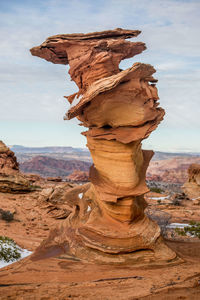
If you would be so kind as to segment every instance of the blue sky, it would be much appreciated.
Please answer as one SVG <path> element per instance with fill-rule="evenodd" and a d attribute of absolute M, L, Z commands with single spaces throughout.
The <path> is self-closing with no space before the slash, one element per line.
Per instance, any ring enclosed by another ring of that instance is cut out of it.
<path fill-rule="evenodd" d="M 143 33 L 133 40 L 145 42 L 148 49 L 143 53 L 121 63 L 121 68 L 128 68 L 136 61 L 153 64 L 157 71 L 156 76 L 159 80 L 157 85 L 159 92 L 161 106 L 166 110 L 165 118 L 158 128 L 143 144 L 143 148 L 164 151 L 195 151 L 200 152 L 200 34 L 200 0 L 185 1 L 181 0 L 105 0 L 34 0 L 0 0 L 0 32 L 1 36 L 0 59 L 0 137 L 7 145 L 20 144 L 28 146 L 45 146 L 50 145 L 84 147 L 86 143 L 85 138 L 79 134 L 83 129 L 76 120 L 63 121 L 63 117 L 68 108 L 68 104 L 63 96 L 69 95 L 77 90 L 76 86 L 70 79 L 67 66 L 52 64 L 36 57 L 31 56 L 29 49 L 40 44 L 49 36 L 62 33 L 86 32 L 99 31 L 119 27 L 129 29 L 140 29 Z"/>

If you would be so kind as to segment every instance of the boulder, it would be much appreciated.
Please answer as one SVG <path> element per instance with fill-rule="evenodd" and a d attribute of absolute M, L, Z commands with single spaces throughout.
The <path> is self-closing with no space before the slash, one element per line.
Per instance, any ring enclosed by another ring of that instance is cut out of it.
<path fill-rule="evenodd" d="M 189 168 L 188 169 L 188 179 L 186 183 L 182 186 L 182 188 L 184 192 L 188 197 L 190 200 L 194 200 L 197 205 L 200 199 L 200 164 L 191 164 Z"/>
<path fill-rule="evenodd" d="M 88 182 L 89 180 L 89 173 L 87 172 L 75 170 L 75 171 L 68 176 L 66 177 L 67 181 L 76 182 Z"/>
<path fill-rule="evenodd" d="M 14 153 L 1 141 L 0 142 L 0 192 L 13 193 L 20 193 L 29 192 L 34 190 L 34 188 L 30 183 L 30 182 L 19 170 L 19 165 L 16 158 Z"/>

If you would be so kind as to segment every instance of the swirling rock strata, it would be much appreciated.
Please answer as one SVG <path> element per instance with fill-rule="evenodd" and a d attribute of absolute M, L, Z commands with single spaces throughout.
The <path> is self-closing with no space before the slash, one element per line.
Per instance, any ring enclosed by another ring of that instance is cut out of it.
<path fill-rule="evenodd" d="M 157 90 L 155 85 L 157 81 L 153 76 L 155 69 L 150 65 L 136 62 L 132 67 L 125 70 L 120 70 L 119 64 L 122 59 L 131 57 L 142 52 L 146 47 L 144 43 L 126 41 L 126 39 L 137 36 L 140 32 L 136 30 L 115 29 L 107 31 L 84 34 L 58 35 L 49 38 L 41 45 L 30 50 L 32 54 L 38 56 L 54 63 L 69 64 L 69 73 L 79 88 L 78 93 L 66 97 L 71 105 L 64 119 L 71 119 L 76 117 L 89 130 L 83 133 L 87 139 L 87 145 L 91 153 L 94 165 L 90 168 L 89 178 L 91 182 L 83 193 L 78 193 L 77 188 L 73 195 L 74 207 L 70 215 L 60 228 L 51 233 L 48 240 L 39 248 L 50 248 L 56 244 L 63 248 L 65 252 L 87 260 L 94 261 L 120 263 L 131 262 L 141 262 L 170 261 L 176 258 L 176 254 L 163 243 L 158 225 L 147 217 L 144 212 L 147 205 L 144 199 L 144 194 L 149 191 L 145 181 L 146 170 L 154 151 L 141 150 L 141 142 L 158 126 L 164 115 L 164 110 L 159 107 Z M 66 201 L 69 196 L 66 193 Z"/>

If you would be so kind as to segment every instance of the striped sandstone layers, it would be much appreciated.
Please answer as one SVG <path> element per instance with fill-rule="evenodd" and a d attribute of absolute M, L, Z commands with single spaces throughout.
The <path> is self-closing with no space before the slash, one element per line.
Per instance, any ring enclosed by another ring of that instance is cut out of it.
<path fill-rule="evenodd" d="M 69 73 L 79 88 L 78 93 L 66 97 L 71 105 L 64 119 L 77 118 L 88 130 L 82 133 L 87 137 L 87 145 L 91 153 L 94 163 L 90 170 L 89 176 L 91 184 L 86 186 L 85 190 L 81 193 L 76 189 L 73 194 L 66 193 L 66 202 L 70 198 L 73 205 L 72 212 L 60 228 L 52 231 L 47 241 L 42 244 L 38 252 L 57 246 L 62 248 L 64 252 L 89 261 L 115 263 L 141 263 L 152 262 L 157 263 L 171 261 L 176 258 L 176 254 L 164 244 L 160 235 L 160 229 L 157 224 L 145 215 L 144 210 L 147 205 L 144 199 L 144 194 L 149 191 L 145 181 L 147 167 L 154 151 L 141 150 L 141 142 L 158 126 L 164 115 L 164 110 L 159 107 L 157 89 L 155 84 L 157 80 L 153 77 L 155 70 L 150 64 L 136 63 L 131 67 L 125 70 L 120 70 L 119 64 L 122 59 L 130 58 L 146 49 L 145 43 L 125 41 L 126 39 L 137 36 L 141 31 L 118 29 L 85 34 L 69 34 L 57 35 L 49 38 L 41 45 L 31 49 L 31 53 L 54 63 L 69 64 Z"/>

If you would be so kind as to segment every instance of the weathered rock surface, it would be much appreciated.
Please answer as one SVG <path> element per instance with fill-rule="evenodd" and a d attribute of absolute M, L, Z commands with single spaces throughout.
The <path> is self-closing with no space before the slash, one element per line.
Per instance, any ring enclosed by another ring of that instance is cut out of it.
<path fill-rule="evenodd" d="M 44 257 L 41 252 L 40 260 L 35 261 L 29 258 L 0 270 L 0 283 L 1 299 L 5 300 L 9 299 L 14 300 L 45 299 L 58 300 L 62 299 L 99 300 L 106 299 L 113 300 L 117 299 L 122 300 L 133 299 L 160 300 L 195 299 L 199 299 L 200 293 L 200 287 L 199 283 L 200 277 L 199 273 L 200 263 L 200 243 L 174 243 L 172 242 L 167 244 L 185 260 L 181 264 L 177 265 L 170 264 L 164 267 L 150 268 L 137 267 L 134 265 L 115 266 L 105 265 L 95 265 L 82 262 L 73 257 L 69 257 L 62 254 L 55 258 Z M 54 251 L 60 251 L 60 249 L 54 249 Z"/>
<path fill-rule="evenodd" d="M 62 182 L 62 178 L 58 176 L 59 177 L 47 177 L 47 181 L 60 182 Z"/>
<path fill-rule="evenodd" d="M 75 196 L 74 195 L 73 189 L 77 190 L 78 188 L 78 192 L 81 193 L 85 190 L 84 186 L 81 186 L 76 188 L 73 184 L 69 183 L 63 183 L 52 187 L 46 188 L 43 189 L 38 198 L 39 204 L 41 208 L 46 210 L 49 216 L 53 217 L 55 219 L 64 219 L 68 217 L 73 210 L 73 206 L 78 202 L 74 199 L 72 199 L 71 195 Z"/>
<path fill-rule="evenodd" d="M 181 264 L 172 263 L 166 266 L 161 266 L 158 260 L 158 266 L 144 268 L 138 262 L 137 266 L 129 264 L 121 266 L 104 264 L 96 265 L 80 261 L 75 257 L 63 254 L 64 249 L 56 246 L 45 253 L 44 248 L 38 254 L 38 261 L 29 257 L 0 270 L 0 299 L 23 300 L 47 298 L 52 300 L 69 299 L 107 299 L 111 300 L 143 299 L 199 299 L 200 293 L 200 287 L 199 283 L 200 277 L 199 271 L 200 267 L 200 241 L 172 241 L 167 243 L 183 260 Z M 5 220 L 0 219 L 1 234 L 12 238 L 23 248 L 34 251 L 49 234 L 50 229 L 54 227 L 60 228 L 64 220 L 55 218 L 50 212 L 50 204 L 64 208 L 64 203 L 72 213 L 75 205 L 80 205 L 80 198 L 87 187 L 72 185 L 68 186 L 64 183 L 49 182 L 41 181 L 42 190 L 27 194 L 12 194 L 0 193 L 0 207 L 7 211 L 12 211 L 14 215 L 14 220 L 8 224 Z M 150 196 L 155 197 L 164 196 L 152 193 L 147 195 L 150 208 L 149 216 L 159 222 L 161 227 L 166 224 L 170 214 L 171 222 L 182 222 L 187 223 L 192 219 L 198 221 L 200 216 L 200 206 L 189 207 L 158 204 L 156 200 L 150 200 Z M 60 191 L 49 203 L 50 196 L 56 189 L 66 191 L 61 195 Z M 86 209 L 93 203 L 88 201 Z M 52 256 L 52 250 L 56 258 L 47 258 Z M 40 199 L 41 194 L 47 198 Z M 188 205 L 193 201 L 185 201 Z"/>
<path fill-rule="evenodd" d="M 61 64 L 70 64 L 70 69 L 69 73 L 71 77 L 76 83 L 79 88 L 79 94 L 85 91 L 91 83 L 96 81 L 101 78 L 110 76 L 119 72 L 119 64 L 122 59 L 133 57 L 135 55 L 140 53 L 146 49 L 145 44 L 140 42 L 132 43 L 125 40 L 127 38 L 135 37 L 141 32 L 138 30 L 130 30 L 117 29 L 101 32 L 97 32 L 85 34 L 63 34 L 50 37 L 41 45 L 39 47 L 35 47 L 30 50 L 33 55 L 38 56 L 54 63 Z"/>
<path fill-rule="evenodd" d="M 29 173 L 24 174 L 24 176 L 32 183 L 37 182 L 41 182 L 39 181 L 43 182 L 46 181 L 44 180 L 46 179 L 37 174 Z"/>
<path fill-rule="evenodd" d="M 88 172 L 80 171 L 75 170 L 75 171 L 68 176 L 67 177 L 66 179 L 69 181 L 76 182 L 88 182 L 89 180 L 89 174 Z"/>
<path fill-rule="evenodd" d="M 191 164 L 188 170 L 188 179 L 186 183 L 184 184 L 182 188 L 185 194 L 192 200 L 200 200 L 200 164 Z"/>
<path fill-rule="evenodd" d="M 176 254 L 163 243 L 158 225 L 143 213 L 147 205 L 143 195 L 149 191 L 145 181 L 146 170 L 154 151 L 141 150 L 141 142 L 158 126 L 164 115 L 164 110 L 159 107 L 157 90 L 155 85 L 157 81 L 152 75 L 156 72 L 152 65 L 137 63 L 125 70 L 119 70 L 119 64 L 122 59 L 128 58 L 140 53 L 146 49 L 145 44 L 140 42 L 129 42 L 125 39 L 136 36 L 141 32 L 134 30 L 115 29 L 107 31 L 85 34 L 59 35 L 48 38 L 42 45 L 31 49 L 31 53 L 54 63 L 69 64 L 70 68 L 69 73 L 79 88 L 79 92 L 67 97 L 72 106 L 66 114 L 66 119 L 78 118 L 84 126 L 90 128 L 84 134 L 87 139 L 87 145 L 91 153 L 94 165 L 90 168 L 89 178 L 91 182 L 82 193 L 77 189 L 73 190 L 74 203 L 73 210 L 61 226 L 50 233 L 49 238 L 39 247 L 34 256 L 37 260 L 38 253 L 49 250 L 56 245 L 62 248 L 69 255 L 73 255 L 84 260 L 108 263 L 153 263 L 158 262 L 167 263 L 176 260 Z"/>
<path fill-rule="evenodd" d="M 19 166 L 17 162 L 16 158 L 13 152 L 1 141 L 0 142 L 0 191 L 3 192 L 15 193 L 18 192 L 28 192 L 33 190 L 28 179 L 22 174 L 19 171 Z"/>
<path fill-rule="evenodd" d="M 17 160 L 15 156 L 14 152 L 12 152 L 1 140 L 0 142 L 0 169 L 2 172 L 5 171 L 9 172 L 11 170 L 19 170 L 19 166 L 17 162 Z"/>

